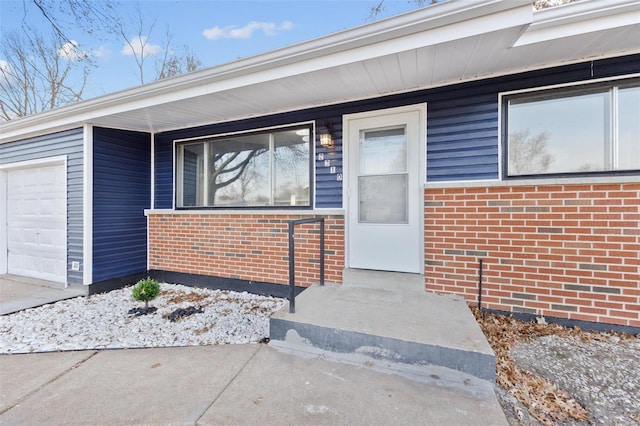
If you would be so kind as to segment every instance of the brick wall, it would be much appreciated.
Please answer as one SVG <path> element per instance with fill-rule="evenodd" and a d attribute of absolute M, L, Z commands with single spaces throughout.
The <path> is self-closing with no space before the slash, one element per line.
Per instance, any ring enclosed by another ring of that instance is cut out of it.
<path fill-rule="evenodd" d="M 482 307 L 499 310 L 640 327 L 640 183 L 606 184 L 468 187 L 425 189 L 425 278 L 427 289 L 435 292 L 460 294 L 471 304 L 477 304 L 479 259 L 484 259 Z"/>
<path fill-rule="evenodd" d="M 149 213 L 149 269 L 205 275 L 282 284 L 288 284 L 288 221 L 305 217 L 300 215 L 228 214 L 205 212 L 199 214 L 174 212 L 174 213 Z M 319 281 L 319 224 L 296 225 L 296 285 L 306 286 Z M 340 283 L 344 266 L 344 220 L 342 216 L 325 216 L 325 281 Z"/>

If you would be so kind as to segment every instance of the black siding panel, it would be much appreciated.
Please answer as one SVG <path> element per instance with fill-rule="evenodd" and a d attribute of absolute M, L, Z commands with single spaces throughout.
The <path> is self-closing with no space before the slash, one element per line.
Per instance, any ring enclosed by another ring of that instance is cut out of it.
<path fill-rule="evenodd" d="M 93 197 L 93 281 L 97 282 L 146 271 L 147 261 L 147 225 L 144 209 L 150 208 L 150 134 L 100 128 L 94 128 L 93 172 L 94 176 Z"/>

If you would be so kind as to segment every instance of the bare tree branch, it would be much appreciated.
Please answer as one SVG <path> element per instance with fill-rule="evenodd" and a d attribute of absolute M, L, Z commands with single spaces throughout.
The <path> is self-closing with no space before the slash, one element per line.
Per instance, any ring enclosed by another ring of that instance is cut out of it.
<path fill-rule="evenodd" d="M 118 32 L 129 48 L 129 53 L 133 56 L 137 66 L 137 70 L 141 85 L 147 82 L 146 66 L 150 57 L 155 57 L 155 74 L 153 80 L 157 80 L 175 76 L 187 72 L 193 71 L 201 67 L 202 63 L 188 46 L 184 46 L 181 52 L 176 52 L 172 44 L 173 34 L 167 25 L 162 45 L 151 44 L 151 38 L 158 20 L 154 19 L 150 24 L 145 23 L 145 18 L 138 4 L 136 11 L 135 35 L 131 38 L 127 33 L 127 29 L 124 23 L 120 21 Z"/>
<path fill-rule="evenodd" d="M 149 25 L 145 24 L 142 11 L 137 3 L 136 10 L 135 36 L 131 37 L 127 35 L 128 30 L 122 21 L 118 21 L 118 32 L 128 46 L 137 66 L 139 79 L 141 84 L 145 84 L 144 72 L 144 68 L 147 57 L 156 54 L 149 40 L 151 34 L 157 22 L 155 18 Z"/>
<path fill-rule="evenodd" d="M 530 135 L 530 129 L 519 131 L 514 131 L 509 133 L 509 141 L 508 150 L 509 162 L 508 160 L 509 173 L 514 175 L 537 174 L 545 172 L 550 166 L 553 161 L 553 157 L 549 154 L 547 145 L 550 137 L 549 132 L 542 132 L 534 135 Z"/>
<path fill-rule="evenodd" d="M 231 166 L 232 162 L 241 154 L 245 151 L 228 152 L 217 156 L 218 160 L 213 162 L 214 171 L 211 174 L 209 180 L 209 194 L 210 200 L 215 200 L 215 196 L 218 190 L 232 184 L 243 176 L 245 170 L 249 165 L 253 158 L 266 152 L 266 149 L 250 150 L 244 159 L 237 164 Z M 230 173 L 234 174 L 223 180 L 217 178 Z M 222 160 L 222 164 L 218 162 Z"/>
<path fill-rule="evenodd" d="M 7 61 L 0 69 L 0 119 L 9 120 L 63 106 L 81 100 L 91 65 L 81 57 L 63 57 L 57 36 L 47 40 L 39 33 L 26 28 L 22 33 L 16 31 L 10 32 L 3 37 L 0 46 L 0 55 Z"/>
<path fill-rule="evenodd" d="M 372 21 L 378 18 L 382 12 L 386 9 L 385 4 L 386 6 L 385 0 L 379 0 L 374 6 L 369 7 L 369 14 L 367 18 L 368 21 Z M 416 5 L 416 9 L 422 7 L 428 4 L 440 3 L 447 0 L 408 0 L 408 3 L 413 3 Z"/>
<path fill-rule="evenodd" d="M 23 0 L 26 21 L 26 4 L 29 2 L 33 3 L 45 19 L 50 23 L 51 27 L 58 38 L 64 42 L 72 42 L 66 31 L 69 28 L 79 29 L 89 35 L 104 34 L 115 34 L 114 27 L 114 23 L 120 21 L 116 12 L 119 2 L 112 0 L 89 1 L 85 0 Z"/>

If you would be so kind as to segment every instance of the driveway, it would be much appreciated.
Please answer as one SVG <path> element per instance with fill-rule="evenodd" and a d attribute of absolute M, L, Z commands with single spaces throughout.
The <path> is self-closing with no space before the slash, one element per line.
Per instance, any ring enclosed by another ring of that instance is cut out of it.
<path fill-rule="evenodd" d="M 63 289 L 61 284 L 45 281 L 11 275 L 0 275 L 0 315 L 3 315 L 38 306 L 62 300 L 87 294 L 87 290 L 85 287 L 73 286 Z"/>

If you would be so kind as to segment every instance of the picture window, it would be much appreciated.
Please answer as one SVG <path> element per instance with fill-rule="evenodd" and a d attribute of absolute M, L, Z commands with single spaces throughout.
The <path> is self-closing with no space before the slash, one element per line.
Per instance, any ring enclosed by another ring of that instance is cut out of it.
<path fill-rule="evenodd" d="M 193 141 L 184 141 L 176 144 L 176 206 L 180 208 L 211 207 L 311 207 L 311 155 L 310 140 L 312 136 L 311 126 L 297 126 L 273 130 L 206 138 Z"/>
<path fill-rule="evenodd" d="M 640 170 L 640 84 L 637 79 L 613 84 L 555 89 L 532 93 L 513 95 L 505 98 L 506 172 L 506 176 L 554 175 L 573 173 L 581 173 Z"/>

